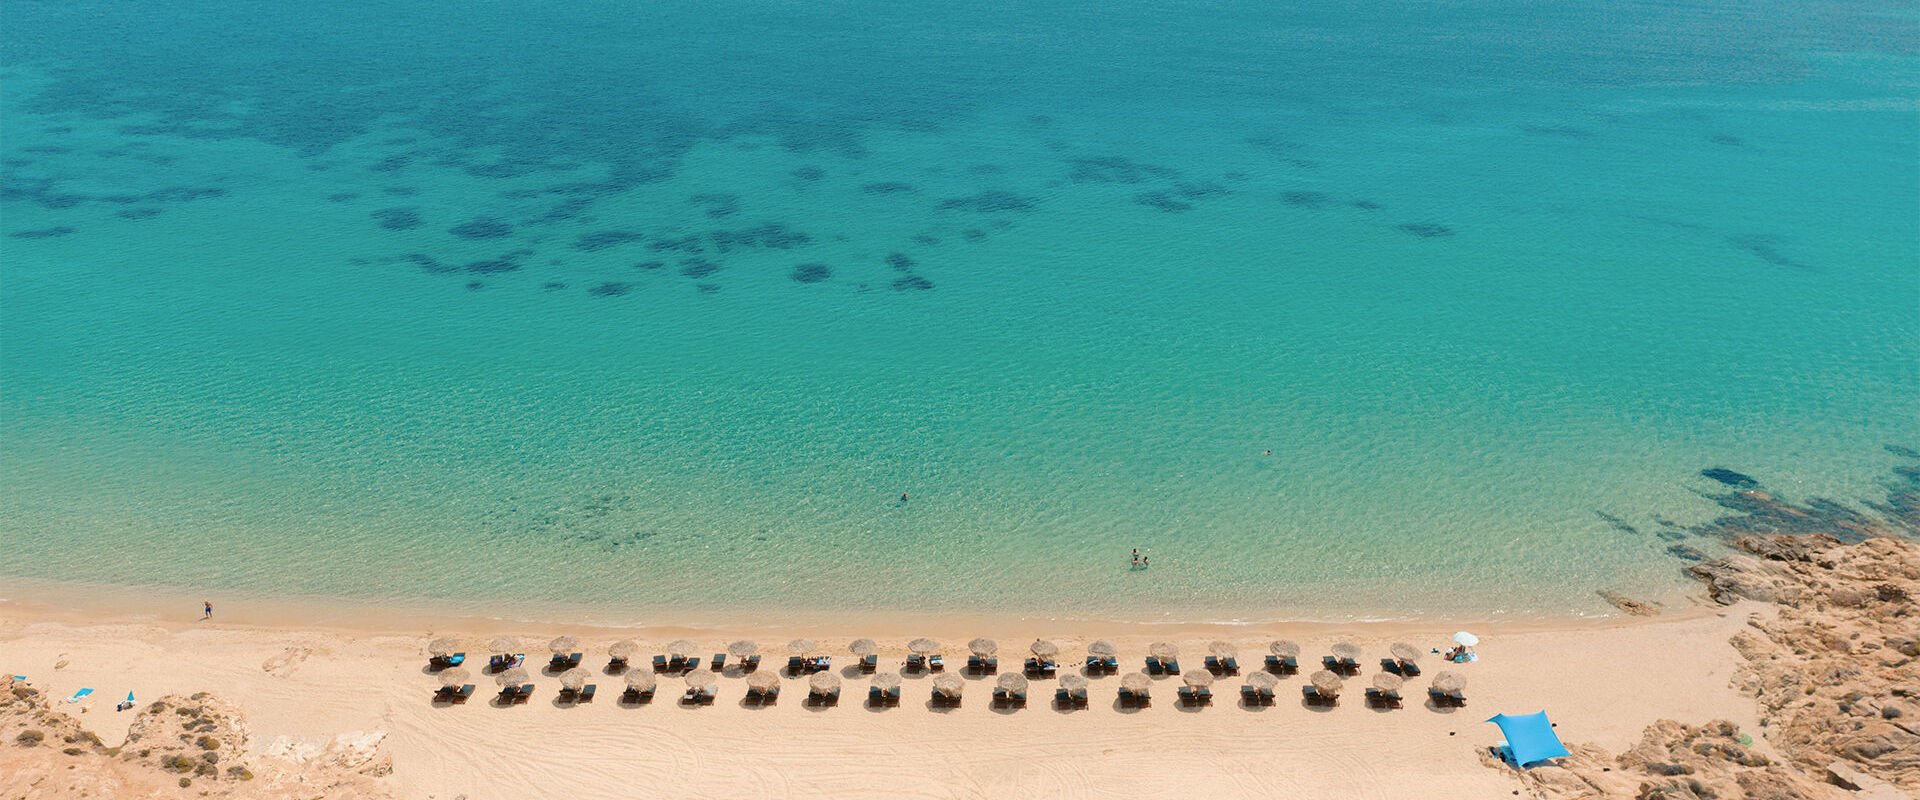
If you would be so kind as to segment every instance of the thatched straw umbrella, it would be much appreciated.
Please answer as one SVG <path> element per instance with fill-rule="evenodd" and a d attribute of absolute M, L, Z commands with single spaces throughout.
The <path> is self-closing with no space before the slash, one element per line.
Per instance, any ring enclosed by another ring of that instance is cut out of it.
<path fill-rule="evenodd" d="M 970 653 L 981 658 L 992 657 L 997 651 L 998 645 L 994 640 L 983 638 L 974 638 L 967 644 Z"/>
<path fill-rule="evenodd" d="M 433 658 L 446 659 L 462 648 L 462 641 L 453 637 L 441 637 L 432 640 L 428 645 L 428 652 Z"/>
<path fill-rule="evenodd" d="M 1050 640 L 1036 639 L 1030 646 L 1030 652 L 1038 659 L 1043 662 L 1050 661 L 1057 657 L 1060 651 L 1058 644 Z"/>
<path fill-rule="evenodd" d="M 554 655 L 565 656 L 577 651 L 580 646 L 580 640 L 572 636 L 560 636 L 552 640 L 549 645 L 550 650 Z"/>
<path fill-rule="evenodd" d="M 816 641 L 809 639 L 801 638 L 790 641 L 787 646 L 791 654 L 803 657 L 807 657 L 819 649 Z"/>
<path fill-rule="evenodd" d="M 1389 650 L 1392 657 L 1402 664 L 1411 664 L 1418 660 L 1421 651 L 1409 644 L 1402 642 L 1391 643 Z"/>
<path fill-rule="evenodd" d="M 470 678 L 470 672 L 465 667 L 453 667 L 437 673 L 442 687 L 450 689 L 457 689 L 464 685 Z"/>
<path fill-rule="evenodd" d="M 1247 683 L 1262 692 L 1271 693 L 1277 685 L 1279 679 L 1271 673 L 1262 671 L 1253 673 L 1247 677 Z"/>
<path fill-rule="evenodd" d="M 493 655 L 511 656 L 518 646 L 517 641 L 511 637 L 497 637 L 489 641 L 488 648 Z"/>
<path fill-rule="evenodd" d="M 615 643 L 608 648 L 609 657 L 625 662 L 633 659 L 640 651 L 639 644 L 632 640 L 622 640 Z"/>
<path fill-rule="evenodd" d="M 495 677 L 498 684 L 502 687 L 517 687 L 530 682 L 529 674 L 524 668 L 516 667 L 499 672 Z"/>
<path fill-rule="evenodd" d="M 1211 686 L 1215 679 L 1211 672 L 1204 670 L 1194 670 L 1183 673 L 1182 679 L 1189 688 L 1203 688 Z"/>
<path fill-rule="evenodd" d="M 841 679 L 838 674 L 831 671 L 824 671 L 813 674 L 809 679 L 810 694 L 821 696 L 829 696 L 838 692 L 841 687 Z"/>
<path fill-rule="evenodd" d="M 574 692 L 580 691 L 591 677 L 589 672 L 583 668 L 575 667 L 562 672 L 559 679 L 563 689 Z"/>
<path fill-rule="evenodd" d="M 1156 659 L 1163 662 L 1176 659 L 1178 655 L 1178 646 L 1168 642 L 1155 642 L 1150 645 L 1149 652 Z"/>
<path fill-rule="evenodd" d="M 1270 643 L 1269 648 L 1271 654 L 1281 658 L 1297 658 L 1301 649 L 1297 643 L 1289 640 L 1275 640 Z"/>
<path fill-rule="evenodd" d="M 1142 672 L 1134 672 L 1122 677 L 1120 683 L 1121 689 L 1134 695 L 1144 695 L 1148 693 L 1151 683 L 1149 676 Z"/>
<path fill-rule="evenodd" d="M 1230 643 L 1225 641 L 1213 641 L 1208 644 L 1209 654 L 1219 659 L 1236 658 L 1238 652 L 1237 647 Z"/>
<path fill-rule="evenodd" d="M 876 653 L 878 648 L 876 643 L 873 639 L 865 638 L 856 639 L 849 643 L 849 652 L 854 655 L 863 658 Z"/>
<path fill-rule="evenodd" d="M 751 690 L 763 694 L 768 694 L 778 690 L 781 682 L 778 672 L 773 670 L 756 671 L 748 675 L 746 681 Z"/>
<path fill-rule="evenodd" d="M 1111 658 L 1117 655 L 1117 649 L 1112 642 L 1105 640 L 1096 640 L 1088 645 L 1087 651 L 1090 656 L 1100 659 L 1104 659 Z"/>
<path fill-rule="evenodd" d="M 933 691 L 948 698 L 960 698 L 964 689 L 965 681 L 955 674 L 949 673 L 944 673 L 934 679 L 933 684 Z"/>
<path fill-rule="evenodd" d="M 933 653 L 939 649 L 938 641 L 928 638 L 923 637 L 914 639 L 908 643 L 908 647 L 911 652 L 918 655 L 928 655 Z"/>
<path fill-rule="evenodd" d="M 1342 684 L 1340 677 L 1332 672 L 1325 670 L 1318 670 L 1311 674 L 1309 680 L 1319 694 L 1328 697 L 1337 696 L 1340 691 Z"/>
<path fill-rule="evenodd" d="M 743 659 L 754 655 L 758 652 L 758 647 L 756 642 L 749 640 L 739 640 L 730 643 L 727 647 L 727 652 L 732 656 Z"/>
<path fill-rule="evenodd" d="M 1442 693 L 1455 694 L 1462 692 L 1466 683 L 1464 676 L 1452 671 L 1441 671 L 1435 675 L 1431 686 Z"/>
<path fill-rule="evenodd" d="M 1017 695 L 1023 695 L 1028 691 L 1029 681 L 1019 672 L 1009 672 L 999 675 L 996 682 L 997 688 L 1006 693 Z"/>
<path fill-rule="evenodd" d="M 902 677 L 897 672 L 880 672 L 872 675 L 871 685 L 885 692 L 889 692 L 899 689 L 902 683 Z"/>
<path fill-rule="evenodd" d="M 1345 641 L 1333 643 L 1330 648 L 1330 652 L 1338 659 L 1345 661 L 1357 661 L 1361 654 L 1361 649 L 1356 645 Z"/>
<path fill-rule="evenodd" d="M 711 670 L 702 667 L 688 671 L 684 676 L 685 683 L 690 689 L 703 690 L 713 689 L 717 687 L 716 676 Z"/>
<path fill-rule="evenodd" d="M 689 640 L 682 639 L 670 642 L 667 648 L 669 657 L 684 659 L 694 654 L 697 646 L 695 643 Z"/>
<path fill-rule="evenodd" d="M 656 676 L 649 670 L 630 670 L 625 675 L 625 681 L 626 687 L 640 693 L 644 693 L 654 690 L 656 686 Z"/>
<path fill-rule="evenodd" d="M 1382 672 L 1376 674 L 1373 679 L 1373 687 L 1383 692 L 1397 692 L 1402 688 L 1404 681 L 1400 676 L 1390 673 Z"/>
<path fill-rule="evenodd" d="M 1076 674 L 1068 674 L 1060 678 L 1059 683 L 1061 688 L 1065 689 L 1071 693 L 1078 693 L 1086 690 L 1089 682 L 1087 678 L 1082 675 Z"/>

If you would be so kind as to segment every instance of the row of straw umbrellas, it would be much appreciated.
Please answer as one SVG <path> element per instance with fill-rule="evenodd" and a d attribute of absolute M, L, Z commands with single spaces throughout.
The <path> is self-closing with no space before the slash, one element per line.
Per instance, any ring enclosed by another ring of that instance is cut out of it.
<path fill-rule="evenodd" d="M 1341 676 L 1329 670 L 1316 670 L 1307 679 L 1323 697 L 1337 697 L 1345 683 Z M 717 688 L 717 674 L 705 667 L 695 667 L 681 676 L 691 690 L 711 691 Z M 966 683 L 958 674 L 944 673 L 932 679 L 934 693 L 957 700 Z M 657 676 L 647 669 L 628 669 L 624 676 L 627 688 L 648 693 L 657 689 Z M 746 674 L 747 686 L 762 693 L 776 690 L 782 682 L 776 670 L 759 670 Z M 807 677 L 810 692 L 829 695 L 839 690 L 842 681 L 838 675 L 826 670 Z M 558 676 L 564 690 L 579 691 L 593 676 L 585 667 L 571 667 Z M 638 641 L 622 640 L 608 646 L 608 656 L 630 664 L 642 651 Z M 1466 681 L 1458 673 L 1442 671 L 1436 675 L 1432 686 L 1443 693 L 1463 692 Z M 996 687 L 1010 693 L 1026 693 L 1029 679 L 1018 671 L 998 675 Z M 437 658 L 450 657 L 465 645 L 459 638 L 443 637 L 429 642 L 429 654 Z M 694 641 L 681 639 L 666 645 L 667 656 L 678 659 L 698 658 L 701 651 Z M 1152 683 L 1148 674 L 1136 672 L 1120 677 L 1121 689 L 1137 694 L 1147 693 Z M 1205 669 L 1183 670 L 1181 680 L 1191 688 L 1206 688 L 1214 683 L 1216 675 Z M 1062 650 L 1052 640 L 1036 639 L 1027 649 L 1038 660 L 1051 662 Z M 523 685 L 531 679 L 523 665 L 497 672 L 496 679 L 502 687 Z M 561 636 L 548 643 L 551 653 L 562 658 L 578 651 L 582 643 L 577 637 Z M 1119 649 L 1109 640 L 1096 640 L 1085 647 L 1089 657 L 1102 660 L 1116 658 Z M 1351 642 L 1335 642 L 1328 650 L 1336 659 L 1357 663 L 1363 650 Z M 1279 681 L 1272 673 L 1256 669 L 1245 678 L 1249 686 L 1270 693 Z M 1269 654 L 1282 659 L 1297 659 L 1302 648 L 1288 639 L 1270 642 Z M 994 657 L 1000 649 L 994 639 L 977 638 L 968 642 L 969 653 L 982 658 Z M 438 672 L 443 687 L 461 687 L 472 676 L 465 668 L 456 667 Z M 746 658 L 760 654 L 757 642 L 737 639 L 726 646 L 728 656 Z M 1151 643 L 1148 654 L 1163 662 L 1178 658 L 1180 648 L 1170 641 Z M 1403 677 L 1384 670 L 1373 677 L 1374 688 L 1391 692 L 1402 689 Z M 940 652 L 940 642 L 924 637 L 908 641 L 907 650 L 924 657 Z M 818 642 L 802 638 L 788 642 L 787 650 L 796 656 L 809 657 L 820 653 Z M 879 647 L 875 640 L 863 638 L 850 641 L 848 651 L 860 659 L 877 654 Z M 1395 660 L 1409 665 L 1421 657 L 1417 647 L 1395 642 L 1389 649 Z M 488 651 L 509 656 L 520 646 L 517 639 L 502 636 L 487 642 Z M 1238 648 L 1230 642 L 1212 641 L 1207 652 L 1217 659 L 1238 658 Z M 885 692 L 901 686 L 898 672 L 877 672 L 871 685 Z M 1075 693 L 1087 689 L 1087 677 L 1070 673 L 1059 677 L 1060 687 Z"/>

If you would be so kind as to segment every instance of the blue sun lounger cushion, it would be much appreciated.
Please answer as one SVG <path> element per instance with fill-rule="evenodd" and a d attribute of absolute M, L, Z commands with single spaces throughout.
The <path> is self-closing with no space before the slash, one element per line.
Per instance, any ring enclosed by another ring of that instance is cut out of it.
<path fill-rule="evenodd" d="M 70 703 L 76 703 L 81 701 L 90 696 L 95 690 L 92 688 L 82 688 L 76 692 L 71 697 L 67 698 L 65 702 Z"/>
<path fill-rule="evenodd" d="M 1507 741 L 1500 749 L 1510 763 L 1523 768 L 1554 758 L 1568 756 L 1569 752 L 1560 741 L 1544 711 L 1526 715 L 1513 715 L 1499 714 L 1487 720 L 1500 728 Z"/>

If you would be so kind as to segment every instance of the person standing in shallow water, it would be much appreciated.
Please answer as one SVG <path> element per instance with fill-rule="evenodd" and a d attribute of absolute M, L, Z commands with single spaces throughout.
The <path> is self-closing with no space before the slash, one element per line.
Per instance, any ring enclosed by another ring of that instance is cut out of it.
<path fill-rule="evenodd" d="M 214 612 L 213 605 L 210 601 L 203 601 L 203 620 L 212 618 Z"/>

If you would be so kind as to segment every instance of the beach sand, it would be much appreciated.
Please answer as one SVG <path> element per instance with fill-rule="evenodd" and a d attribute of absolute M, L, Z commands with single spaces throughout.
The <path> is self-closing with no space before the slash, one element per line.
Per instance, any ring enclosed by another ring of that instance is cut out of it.
<path fill-rule="evenodd" d="M 1727 719 L 1759 732 L 1754 701 L 1728 685 L 1740 659 L 1727 641 L 1761 605 L 1680 609 L 1658 618 L 1480 623 L 1480 661 L 1457 669 L 1469 678 L 1467 708 L 1440 713 L 1413 699 L 1402 711 L 1373 711 L 1359 701 L 1390 641 L 1408 641 L 1424 649 L 1444 644 L 1456 626 L 1426 623 L 1226 626 L 1057 626 L 1028 620 L 995 630 L 911 617 L 844 621 L 837 628 L 720 630 L 567 628 L 466 621 L 423 626 L 400 615 L 336 614 L 329 625 L 256 618 L 228 607 L 212 622 L 14 602 L 0 603 L 0 666 L 56 698 L 90 686 L 98 693 L 79 719 L 111 747 L 124 739 L 133 714 L 112 707 L 131 690 L 144 702 L 167 695 L 212 691 L 244 712 L 255 754 L 321 750 L 332 740 L 378 742 L 393 771 L 379 783 L 406 798 L 647 797 L 916 797 L 939 798 L 1203 796 L 1214 797 L 1486 798 L 1513 794 L 1521 782 L 1480 762 L 1477 751 L 1500 740 L 1487 716 L 1549 710 L 1563 739 L 1623 750 L 1655 719 Z M 1214 706 L 1191 712 L 1174 703 L 1178 679 L 1155 680 L 1152 707 L 1134 713 L 1115 709 L 1116 676 L 1093 680 L 1091 709 L 1068 713 L 1051 708 L 1052 681 L 1035 681 L 1031 706 L 1010 713 L 990 707 L 991 680 L 970 680 L 962 707 L 941 713 L 928 708 L 929 678 L 908 676 L 901 707 L 878 712 L 863 707 L 866 679 L 849 676 L 839 708 L 804 708 L 805 683 L 788 679 L 777 706 L 742 708 L 743 679 L 723 676 L 719 701 L 707 708 L 682 708 L 673 701 L 683 682 L 663 676 L 657 702 L 633 709 L 616 703 L 623 679 L 600 673 L 608 643 L 632 637 L 650 654 L 672 639 L 691 637 L 709 654 L 735 638 L 755 638 L 770 661 L 783 659 L 788 638 L 814 637 L 848 676 L 847 640 L 866 635 L 882 642 L 882 668 L 898 668 L 907 639 L 929 635 L 943 642 L 950 665 L 964 662 L 966 640 L 983 634 L 1000 641 L 1002 664 L 1017 664 L 1034 636 L 1056 639 L 1066 664 L 1083 657 L 1085 642 L 1104 637 L 1119 645 L 1124 672 L 1137 671 L 1151 641 L 1176 641 L 1187 669 L 1199 668 L 1211 639 L 1234 641 L 1243 666 L 1257 666 L 1271 638 L 1292 638 L 1303 644 L 1303 667 L 1341 638 L 1362 644 L 1364 671 L 1335 710 L 1309 710 L 1298 701 L 1304 676 L 1283 678 L 1274 707 L 1251 711 L 1238 706 L 1238 678 L 1219 681 Z M 580 636 L 601 694 L 590 706 L 556 707 L 557 678 L 536 672 L 534 700 L 512 709 L 491 706 L 493 679 L 474 670 L 480 695 L 464 706 L 435 707 L 428 699 L 438 681 L 425 670 L 425 644 L 431 636 L 459 635 L 478 643 L 504 632 L 519 636 L 537 665 L 557 634 Z M 5 797 L 31 795 L 27 774 L 0 765 Z M 1428 681 L 1417 678 L 1404 694 L 1421 698 Z M 1442 667 L 1428 655 L 1428 677 Z"/>

